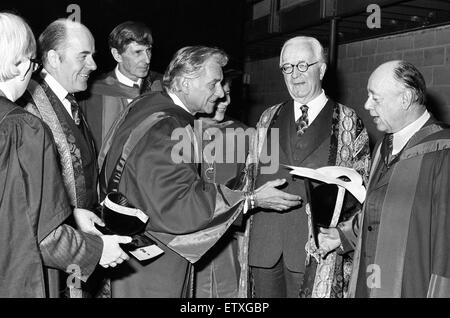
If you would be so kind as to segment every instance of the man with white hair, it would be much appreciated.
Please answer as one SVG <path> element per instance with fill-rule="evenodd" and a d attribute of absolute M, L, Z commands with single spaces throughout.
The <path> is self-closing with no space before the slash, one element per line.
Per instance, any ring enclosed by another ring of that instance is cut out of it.
<path fill-rule="evenodd" d="M 270 107 L 262 114 L 257 126 L 260 131 L 259 136 L 267 134 L 265 138 L 259 138 L 259 145 L 250 149 L 261 149 L 262 143 L 269 139 L 273 129 L 279 129 L 280 166 L 274 174 L 260 174 L 257 164 L 248 168 L 255 170 L 256 187 L 273 178 L 284 178 L 288 180 L 288 186 L 282 189 L 288 193 L 299 194 L 305 201 L 303 205 L 289 209 L 282 213 L 269 209 L 258 211 L 252 215 L 249 242 L 249 263 L 254 284 L 253 288 L 255 297 L 298 297 L 300 289 L 302 297 L 343 297 L 345 279 L 333 279 L 338 275 L 342 276 L 342 269 L 349 259 L 345 257 L 340 263 L 331 261 L 325 265 L 329 268 L 318 268 L 317 271 L 329 271 L 331 275 L 316 275 L 316 266 L 321 256 L 319 251 L 311 240 L 311 230 L 308 226 L 308 205 L 304 179 L 292 177 L 282 164 L 314 168 L 331 165 L 354 167 L 362 176 L 367 175 L 369 163 L 369 147 L 367 133 L 354 110 L 328 98 L 321 86 L 327 67 L 322 46 L 318 40 L 310 37 L 297 36 L 284 43 L 280 56 L 280 68 L 292 99 Z M 250 152 L 250 162 L 259 162 L 259 153 Z M 307 277 L 305 277 L 305 262 L 309 264 Z"/>

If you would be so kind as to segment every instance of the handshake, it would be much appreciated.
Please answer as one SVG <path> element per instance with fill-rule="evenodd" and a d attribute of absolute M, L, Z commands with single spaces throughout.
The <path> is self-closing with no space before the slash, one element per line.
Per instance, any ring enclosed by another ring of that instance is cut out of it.
<path fill-rule="evenodd" d="M 128 236 L 110 235 L 103 235 L 94 225 L 104 226 L 103 221 L 94 213 L 88 210 L 78 208 L 74 208 L 74 214 L 75 220 L 80 230 L 87 233 L 99 236 L 103 239 L 103 248 L 101 257 L 99 263 L 103 268 L 114 267 L 129 259 L 129 257 L 125 251 L 123 251 L 119 244 L 126 244 L 131 242 L 132 238 Z"/>

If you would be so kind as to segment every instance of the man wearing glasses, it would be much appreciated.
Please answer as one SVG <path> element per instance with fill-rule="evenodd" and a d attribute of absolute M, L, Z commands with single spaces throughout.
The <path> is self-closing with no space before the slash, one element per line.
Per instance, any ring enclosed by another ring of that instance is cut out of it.
<path fill-rule="evenodd" d="M 364 177 L 368 174 L 369 158 L 369 148 L 367 132 L 353 110 L 328 98 L 322 88 L 322 81 L 327 67 L 322 46 L 316 38 L 299 36 L 286 41 L 280 54 L 280 68 L 292 99 L 268 108 L 262 115 L 258 124 L 258 129 L 268 128 L 266 138 L 260 138 L 260 143 L 270 139 L 272 128 L 279 129 L 279 144 L 270 147 L 279 146 L 279 169 L 273 174 L 262 174 L 256 171 L 256 187 L 273 178 L 285 178 L 288 182 L 283 191 L 301 196 L 304 200 L 303 204 L 280 213 L 274 210 L 260 210 L 252 216 L 249 241 L 249 259 L 254 285 L 254 297 L 298 297 L 301 288 L 303 297 L 319 296 L 322 290 L 314 290 L 316 271 L 315 266 L 311 270 L 311 277 L 305 276 L 305 262 L 308 258 L 309 267 L 314 266 L 319 256 L 318 251 L 304 246 L 309 242 L 308 214 L 306 210 L 307 200 L 303 178 L 293 178 L 283 164 L 314 168 L 330 165 L 339 165 L 356 168 Z M 326 290 L 339 290 L 323 297 L 342 297 L 342 280 L 334 280 L 333 274 L 324 282 L 320 282 L 319 286 L 327 286 Z M 250 155 L 259 160 L 259 155 L 251 152 Z M 330 233 L 339 237 L 336 229 Z M 331 285 L 338 281 L 339 286 Z M 305 277 L 305 286 L 301 287 Z"/>

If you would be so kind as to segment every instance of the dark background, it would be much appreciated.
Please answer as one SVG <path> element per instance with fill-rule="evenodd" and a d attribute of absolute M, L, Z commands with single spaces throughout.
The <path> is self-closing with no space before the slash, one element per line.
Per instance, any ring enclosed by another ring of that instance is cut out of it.
<path fill-rule="evenodd" d="M 37 38 L 47 25 L 58 18 L 67 18 L 71 13 L 65 12 L 69 4 L 78 4 L 81 9 L 81 22 L 89 28 L 94 36 L 96 43 L 96 60 L 98 67 L 96 73 L 103 73 L 113 68 L 116 64 L 109 52 L 107 41 L 108 35 L 115 26 L 127 20 L 137 20 L 146 23 L 151 29 L 154 37 L 153 54 L 150 69 L 163 73 L 176 50 L 187 45 L 199 45 L 216 46 L 225 50 L 231 58 L 228 66 L 242 70 L 243 64 L 243 28 L 244 8 L 245 0 L 149 0 L 145 1 L 131 0 L 120 1 L 116 0 L 46 0 L 42 1 L 18 0 L 1 0 L 0 10 L 8 10 L 18 14 L 28 21 Z"/>

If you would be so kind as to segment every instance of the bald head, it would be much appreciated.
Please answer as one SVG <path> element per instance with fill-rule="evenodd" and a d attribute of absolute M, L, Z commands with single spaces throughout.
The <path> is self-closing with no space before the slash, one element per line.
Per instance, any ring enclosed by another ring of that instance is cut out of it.
<path fill-rule="evenodd" d="M 368 92 L 368 98 L 365 104 L 365 107 L 373 118 L 378 130 L 390 133 L 395 133 L 410 124 L 423 114 L 425 110 L 424 102 L 425 100 L 425 83 L 421 74 L 411 63 L 397 60 L 387 62 L 377 67 L 371 75 L 369 79 L 367 88 Z"/>

